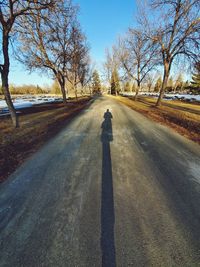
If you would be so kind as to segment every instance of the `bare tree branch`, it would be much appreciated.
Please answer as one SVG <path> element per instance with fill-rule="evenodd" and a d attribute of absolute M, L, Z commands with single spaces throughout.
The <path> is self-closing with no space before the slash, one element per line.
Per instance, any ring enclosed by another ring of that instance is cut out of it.
<path fill-rule="evenodd" d="M 162 18 L 159 24 L 159 18 L 157 18 L 157 26 L 153 25 L 149 23 L 147 18 L 144 19 L 145 23 L 150 25 L 145 25 L 146 35 L 149 39 L 154 40 L 154 43 L 159 45 L 160 55 L 161 56 L 164 69 L 163 81 L 162 86 L 158 100 L 156 105 L 160 105 L 162 98 L 164 94 L 167 83 L 170 73 L 171 67 L 173 62 L 177 56 L 187 57 L 189 59 L 195 60 L 200 50 L 200 18 L 199 20 L 200 12 L 200 0 L 189 0 L 185 1 L 179 0 L 151 0 L 151 5 L 158 13 L 158 7 L 160 11 L 158 15 Z"/>
<path fill-rule="evenodd" d="M 9 83 L 8 79 L 10 67 L 9 47 L 10 39 L 11 34 L 15 33 L 18 30 L 14 27 L 15 25 L 16 19 L 28 15 L 28 12 L 33 12 L 39 10 L 44 10 L 54 6 L 54 0 L 49 0 L 39 1 L 35 0 L 31 1 L 31 0 L 4 0 L 0 2 L 0 22 L 2 38 L 1 42 L 1 46 L 0 50 L 2 50 L 3 58 L 3 62 L 0 68 L 2 83 L 2 89 L 5 96 L 6 102 L 8 106 L 14 126 L 18 128 L 19 124 L 15 109 L 12 101 L 9 89 Z"/>
<path fill-rule="evenodd" d="M 136 101 L 141 85 L 141 84 L 149 72 L 155 67 L 158 62 L 157 57 L 157 46 L 152 45 L 152 41 L 146 38 L 141 31 L 134 29 L 129 29 L 129 30 L 124 39 L 119 42 L 118 49 L 118 56 L 120 60 L 122 67 L 127 72 L 128 76 L 135 80 L 137 83 L 137 88 L 135 96 Z"/>

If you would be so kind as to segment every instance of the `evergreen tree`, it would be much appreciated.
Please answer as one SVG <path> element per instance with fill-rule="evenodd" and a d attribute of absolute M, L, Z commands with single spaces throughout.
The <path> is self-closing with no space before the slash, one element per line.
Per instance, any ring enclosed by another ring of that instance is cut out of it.
<path fill-rule="evenodd" d="M 191 86 L 192 90 L 192 92 L 196 94 L 200 94 L 200 62 L 197 62 L 194 66 L 195 71 L 192 76 Z"/>
<path fill-rule="evenodd" d="M 190 84 L 188 80 L 183 84 L 184 91 L 185 90 L 191 89 L 190 88 Z"/>
<path fill-rule="evenodd" d="M 57 81 L 58 80 L 54 80 L 54 81 L 51 88 L 51 93 L 56 95 L 60 95 L 61 94 L 61 90 L 59 85 Z"/>
<path fill-rule="evenodd" d="M 116 95 L 119 93 L 120 89 L 120 81 L 118 73 L 116 69 L 114 69 L 113 73 L 112 71 L 111 84 L 111 94 Z"/>
<path fill-rule="evenodd" d="M 100 93 L 101 91 L 101 83 L 99 75 L 96 69 L 93 73 L 92 78 L 92 87 L 93 93 Z"/>
<path fill-rule="evenodd" d="M 131 85 L 129 81 L 127 81 L 124 86 L 124 91 L 126 92 L 130 92 L 131 90 Z"/>
<path fill-rule="evenodd" d="M 175 91 L 182 91 L 182 90 L 184 87 L 184 83 L 182 74 L 179 74 L 175 83 L 175 87 L 174 85 L 175 89 L 174 87 Z"/>
<path fill-rule="evenodd" d="M 156 82 L 155 85 L 154 90 L 155 92 L 159 92 L 161 88 L 162 84 L 162 79 L 163 78 L 159 77 Z"/>
<path fill-rule="evenodd" d="M 132 92 L 135 92 L 136 90 L 136 86 L 135 81 L 132 86 Z"/>
<path fill-rule="evenodd" d="M 166 89 L 168 92 L 172 92 L 174 89 L 174 82 L 172 77 L 170 77 L 168 81 Z"/>
<path fill-rule="evenodd" d="M 37 84 L 36 93 L 37 94 L 43 94 L 43 92 L 42 88 L 38 85 Z"/>

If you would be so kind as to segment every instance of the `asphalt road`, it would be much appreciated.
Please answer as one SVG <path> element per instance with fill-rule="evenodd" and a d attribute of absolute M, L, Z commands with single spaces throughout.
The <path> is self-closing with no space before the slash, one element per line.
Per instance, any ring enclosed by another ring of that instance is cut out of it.
<path fill-rule="evenodd" d="M 200 266 L 200 146 L 186 139 L 168 128 L 155 123 L 136 112 L 108 97 L 100 97 L 69 123 L 61 132 L 21 166 L 7 181 L 0 186 L 0 266 L 16 267 L 21 266 L 29 267 L 90 266 L 103 266 L 107 267 L 122 266 L 162 266 L 166 267 L 179 266 Z"/>

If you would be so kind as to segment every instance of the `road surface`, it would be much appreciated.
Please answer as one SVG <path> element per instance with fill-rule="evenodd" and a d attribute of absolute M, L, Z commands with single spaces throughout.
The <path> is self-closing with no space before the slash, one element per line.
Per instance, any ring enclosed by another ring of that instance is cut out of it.
<path fill-rule="evenodd" d="M 0 187 L 0 266 L 18 267 L 19 266 L 33 267 L 86 266 L 124 267 L 131 266 L 200 266 L 200 146 L 186 139 L 168 128 L 153 122 L 109 97 L 99 97 L 67 125 L 60 133 L 29 159 L 4 183 Z"/>

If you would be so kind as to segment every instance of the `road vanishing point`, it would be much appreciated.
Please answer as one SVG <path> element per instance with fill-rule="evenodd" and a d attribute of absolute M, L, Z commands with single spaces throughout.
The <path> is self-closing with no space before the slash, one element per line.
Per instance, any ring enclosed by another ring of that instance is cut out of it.
<path fill-rule="evenodd" d="M 13 174 L 0 187 L 0 266 L 16 267 L 20 266 L 31 267 L 57 267 L 61 266 L 78 267 L 103 266 L 107 267 L 148 266 L 161 266 L 165 267 L 180 266 L 200 266 L 200 146 L 190 141 L 166 127 L 152 121 L 122 104 L 110 97 L 103 96 L 95 99 L 78 115 L 68 123 L 58 135 L 49 141 L 36 153 L 32 156 Z"/>

